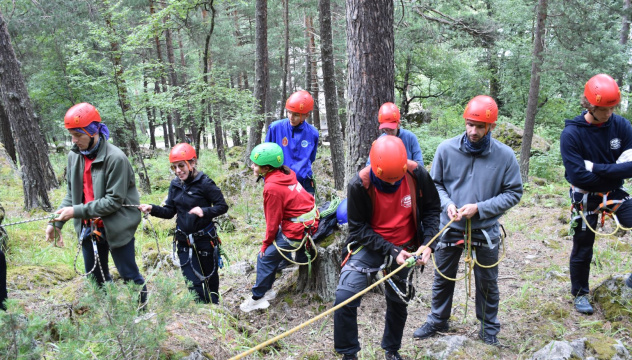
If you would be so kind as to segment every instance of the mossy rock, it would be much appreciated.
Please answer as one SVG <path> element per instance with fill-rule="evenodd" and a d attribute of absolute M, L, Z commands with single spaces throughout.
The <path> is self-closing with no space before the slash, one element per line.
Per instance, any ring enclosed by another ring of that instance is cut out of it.
<path fill-rule="evenodd" d="M 226 153 L 227 157 L 232 158 L 239 158 L 243 156 L 244 154 L 245 148 L 242 146 L 232 146 L 234 147 L 230 147 Z"/>
<path fill-rule="evenodd" d="M 83 291 L 83 284 L 86 284 L 80 278 L 76 278 L 75 281 L 71 281 L 64 283 L 60 286 L 51 287 L 49 293 L 50 298 L 54 299 L 55 302 L 67 303 L 71 303 L 75 301 L 82 295 Z"/>
<path fill-rule="evenodd" d="M 585 346 L 588 353 L 592 355 L 595 359 L 602 360 L 610 360 L 614 358 L 622 358 L 617 356 L 619 352 L 617 348 L 621 345 L 618 341 L 612 338 L 600 334 L 596 334 L 588 337 L 585 342 Z"/>
<path fill-rule="evenodd" d="M 493 137 L 511 147 L 514 151 L 519 152 L 522 144 L 522 139 L 524 134 L 524 130 L 514 124 L 502 122 L 498 124 L 494 130 Z M 531 149 L 531 155 L 545 154 L 550 150 L 550 144 L 545 139 L 537 135 L 533 135 Z"/>
<path fill-rule="evenodd" d="M 632 289 L 631 289 L 625 285 L 625 276 L 621 275 L 615 275 L 601 283 L 600 285 L 596 287 L 593 293 L 593 297 L 602 309 L 605 317 L 609 321 L 621 321 L 623 320 L 632 321 L 632 317 L 629 310 L 632 306 Z"/>
<path fill-rule="evenodd" d="M 8 269 L 7 278 L 18 290 L 29 290 L 35 288 L 43 287 L 47 288 L 53 285 L 59 285 L 73 279 L 76 275 L 72 268 L 62 264 L 54 264 L 56 265 L 42 266 L 21 266 L 13 267 Z"/>

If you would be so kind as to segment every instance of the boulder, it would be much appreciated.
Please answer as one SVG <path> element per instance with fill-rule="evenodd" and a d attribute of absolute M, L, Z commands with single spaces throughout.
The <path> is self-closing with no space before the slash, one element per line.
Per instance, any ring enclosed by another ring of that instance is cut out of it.
<path fill-rule="evenodd" d="M 450 355 L 458 351 L 462 348 L 469 345 L 471 342 L 467 337 L 459 335 L 452 336 L 445 336 L 439 339 L 432 344 L 426 351 L 426 357 L 433 359 L 447 359 L 451 358 Z"/>
<path fill-rule="evenodd" d="M 533 360 L 562 360 L 579 359 L 583 359 L 583 343 L 581 349 L 581 353 L 576 349 L 569 343 L 565 341 L 551 341 L 545 346 L 541 349 L 536 352 L 530 359 Z"/>
<path fill-rule="evenodd" d="M 511 147 L 514 151 L 519 152 L 522 144 L 522 139 L 524 135 L 524 130 L 513 124 L 504 122 L 498 124 L 491 135 L 498 140 Z M 549 151 L 551 146 L 544 138 L 534 135 L 532 140 L 531 155 L 538 155 L 543 154 Z"/>
<path fill-rule="evenodd" d="M 631 289 L 625 285 L 626 275 L 615 275 L 604 281 L 593 290 L 593 299 L 601 308 L 606 319 L 613 322 L 621 321 L 626 317 L 628 321 L 632 320 L 632 316 L 629 309 L 632 309 L 632 289 Z"/>

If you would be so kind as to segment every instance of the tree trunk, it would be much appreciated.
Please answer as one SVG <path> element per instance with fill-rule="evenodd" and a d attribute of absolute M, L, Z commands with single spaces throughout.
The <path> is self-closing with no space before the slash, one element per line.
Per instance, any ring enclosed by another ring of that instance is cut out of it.
<path fill-rule="evenodd" d="M 171 147 L 175 146 L 175 138 L 173 130 L 173 125 L 172 121 L 171 114 L 167 114 L 167 122 L 166 126 L 163 122 L 163 135 L 165 147 L 166 149 L 170 149 Z M 157 56 L 158 63 L 164 68 L 164 63 L 162 57 L 162 52 L 160 38 L 156 35 L 154 38 L 156 48 Z M 160 80 L 162 87 L 162 91 L 166 91 L 167 87 L 166 79 L 161 70 Z M 153 16 L 155 13 L 155 9 L 154 0 L 149 0 L 150 8 L 150 14 Z M 159 87 L 156 83 L 155 87 L 157 95 L 160 91 Z"/>
<path fill-rule="evenodd" d="M 344 147 L 338 112 L 338 104 L 335 81 L 335 75 L 331 21 L 330 0 L 319 0 L 319 16 L 321 43 L 321 57 L 323 76 L 323 83 L 325 99 L 326 117 L 333 169 L 335 189 L 340 190 L 345 188 L 344 163 Z"/>
<path fill-rule="evenodd" d="M 17 164 L 17 159 L 14 140 L 8 116 L 5 110 L 3 105 L 3 101 L 0 100 L 0 139 L 8 156 L 10 157 L 14 164 Z"/>
<path fill-rule="evenodd" d="M 284 118 L 285 102 L 288 96 L 287 93 L 288 71 L 289 57 L 289 0 L 282 0 L 283 4 L 283 12 L 284 34 L 284 44 L 283 71 L 281 103 L 278 119 Z"/>
<path fill-rule="evenodd" d="M 148 121 L 150 141 L 150 150 L 156 150 L 155 127 L 155 109 L 152 110 L 147 99 L 145 108 Z M 143 81 L 143 90 L 145 94 L 148 94 L 148 83 L 147 78 L 148 77 L 144 76 Z"/>
<path fill-rule="evenodd" d="M 409 110 L 410 101 L 408 100 L 407 93 L 410 82 L 410 71 L 412 59 L 411 54 L 406 54 L 406 60 L 403 72 L 403 82 L 399 90 L 400 90 L 401 104 L 400 108 L 401 116 L 403 117 L 408 114 Z"/>
<path fill-rule="evenodd" d="M 310 69 L 311 83 L 310 87 L 311 91 L 310 92 L 314 99 L 314 108 L 311 115 L 312 121 L 311 121 L 320 133 L 321 127 L 321 123 L 319 107 L 319 85 L 317 61 L 316 53 L 315 36 L 314 34 L 315 32 L 313 24 L 313 18 L 310 16 L 308 19 L 308 24 L 307 32 L 309 44 L 309 49 L 311 64 Z"/>
<path fill-rule="evenodd" d="M 177 75 L 175 69 L 175 56 L 173 47 L 173 43 L 171 29 L 166 28 L 165 33 L 165 43 L 167 52 L 168 66 L 168 70 L 170 81 L 170 86 L 175 89 L 178 85 L 178 80 Z M 179 144 L 185 142 L 185 135 L 184 128 L 182 127 L 180 114 L 178 110 L 174 109 L 172 113 L 172 118 L 174 122 L 176 139 Z M 177 96 L 175 93 L 173 96 Z M 166 22 L 166 19 L 163 20 Z"/>
<path fill-rule="evenodd" d="M 347 42 L 348 68 L 348 108 L 347 141 L 349 157 L 346 164 L 346 178 L 349 179 L 365 165 L 372 143 L 379 135 L 377 118 L 378 110 L 382 103 L 394 101 L 394 39 L 393 16 L 394 5 L 392 0 L 376 0 L 372 1 L 354 0 L 346 0 Z"/>
<path fill-rule="evenodd" d="M 123 78 L 124 72 L 122 64 L 122 57 L 119 42 L 113 39 L 110 43 L 111 57 L 114 73 L 114 77 L 115 85 L 117 89 L 119 105 L 121 109 L 122 113 L 124 127 L 128 129 L 129 133 L 122 132 L 124 143 L 129 145 L 130 154 L 135 163 L 140 182 L 140 187 L 146 194 L 151 194 L 151 185 L 138 142 L 135 123 L 128 118 L 128 113 L 130 109 L 125 79 Z M 102 0 L 105 10 L 103 14 L 106 24 L 111 34 L 116 35 L 116 30 L 112 23 L 109 4 L 106 0 Z"/>
<path fill-rule="evenodd" d="M 59 185 L 48 157 L 48 146 L 45 142 L 35 119 L 30 99 L 18 60 L 15 55 L 8 30 L 2 14 L 0 11 L 0 100 L 3 104 L 7 116 L 9 120 L 21 168 L 24 192 L 24 203 L 27 210 L 40 207 L 46 211 L 52 210 L 47 191 Z"/>
<path fill-rule="evenodd" d="M 310 277 L 308 266 L 300 266 L 298 277 L 296 283 L 296 292 L 316 292 L 324 301 L 333 301 L 335 298 L 335 292 L 338 284 L 342 260 L 341 256 L 344 244 L 348 234 L 346 225 L 342 231 L 337 231 L 330 235 L 335 240 L 328 246 L 324 249 L 318 244 L 316 244 L 318 253 L 317 257 L 312 264 L 311 275 Z"/>
<path fill-rule="evenodd" d="M 627 46 L 628 39 L 630 32 L 630 22 L 629 11 L 631 3 L 631 0 L 623 0 L 622 25 L 620 36 L 620 42 L 621 48 L 627 51 Z M 622 88 L 624 81 L 624 76 L 627 72 L 629 67 L 626 63 L 622 63 L 620 68 L 618 74 L 615 74 L 615 78 L 619 87 Z"/>
<path fill-rule="evenodd" d="M 525 124 L 520 156 L 520 170 L 523 183 L 528 183 L 529 163 L 534 127 L 537 110 L 540 84 L 540 71 L 543 60 L 543 55 L 544 41 L 543 37 L 547 15 L 547 0 L 539 0 L 535 33 L 534 45 L 530 85 L 526 113 Z"/>
<path fill-rule="evenodd" d="M 267 26 L 267 0 L 256 0 L 256 54 L 255 69 L 256 83 L 254 91 L 255 103 L 255 112 L 260 117 L 252 123 L 249 132 L 248 144 L 245 155 L 247 163 L 250 163 L 249 156 L 252 149 L 261 142 L 262 132 L 262 128 L 265 122 L 266 106 L 268 94 L 269 81 L 268 68 Z"/>

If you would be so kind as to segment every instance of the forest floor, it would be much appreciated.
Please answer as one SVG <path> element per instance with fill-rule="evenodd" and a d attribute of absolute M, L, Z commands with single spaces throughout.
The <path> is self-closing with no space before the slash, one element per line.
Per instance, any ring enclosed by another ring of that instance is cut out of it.
<path fill-rule="evenodd" d="M 526 359 L 552 340 L 572 340 L 585 337 L 598 341 L 605 339 L 618 339 L 630 349 L 632 324 L 630 316 L 616 322 L 608 321 L 599 305 L 591 317 L 574 312 L 568 274 L 568 260 L 572 245 L 568 232 L 569 205 L 565 185 L 528 186 L 520 204 L 509 211 L 501 220 L 507 231 L 506 256 L 500 265 L 499 278 L 501 297 L 499 316 L 502 326 L 499 339 L 503 346 L 499 348 L 484 345 L 477 337 L 479 326 L 475 313 L 474 293 L 467 299 L 463 280 L 456 284 L 450 330 L 443 335 L 462 335 L 471 340 L 450 359 Z M 161 347 L 168 358 L 179 358 L 194 353 L 213 359 L 228 359 L 260 343 L 297 326 L 330 308 L 333 302 L 309 293 L 297 293 L 293 291 L 298 271 L 292 268 L 284 270 L 273 286 L 280 293 L 267 310 L 242 313 L 238 305 L 248 296 L 256 275 L 252 269 L 263 232 L 262 214 L 252 215 L 260 201 L 244 199 L 244 192 L 225 190 L 225 195 L 230 206 L 245 206 L 249 218 L 230 217 L 238 231 L 224 235 L 223 240 L 233 262 L 220 272 L 220 290 L 223 299 L 220 305 L 195 305 L 194 311 L 173 309 L 173 316 L 166 326 L 168 337 Z M 8 294 L 28 312 L 69 316 L 63 300 L 48 295 L 52 288 L 73 284 L 69 298 L 80 297 L 86 285 L 84 280 L 77 276 L 49 281 L 51 277 L 13 271 L 9 260 Z M 306 327 L 253 355 L 248 359 L 340 359 L 333 349 L 333 317 L 329 316 Z M 440 336 L 420 341 L 412 338 L 413 331 L 424 323 L 430 308 L 433 267 L 430 263 L 422 274 L 415 277 L 416 296 L 408 308 L 409 315 L 404 332 L 401 354 L 409 359 L 422 359 Z M 593 288 L 612 275 L 627 275 L 632 269 L 632 240 L 629 234 L 618 237 L 601 238 L 596 242 L 591 284 Z M 380 346 L 384 323 L 385 301 L 383 295 L 373 292 L 366 294 L 358 311 L 359 332 L 362 349 L 359 359 L 383 359 L 383 351 Z M 20 208 L 20 204 L 4 204 L 8 218 L 29 217 Z M 172 227 L 173 220 L 151 219 L 155 227 Z M 229 177 L 251 180 L 249 171 L 234 171 Z M 165 274 L 183 284 L 178 270 L 170 267 Z M 231 249 L 231 239 L 244 238 L 245 245 Z M 164 253 L 170 252 L 166 240 L 161 240 Z M 74 244 L 71 237 L 66 237 L 67 248 Z M 257 187 L 253 193 L 260 197 L 261 188 Z M 461 262 L 459 276 L 463 275 L 464 268 Z M 63 230 L 69 233 L 70 225 Z"/>

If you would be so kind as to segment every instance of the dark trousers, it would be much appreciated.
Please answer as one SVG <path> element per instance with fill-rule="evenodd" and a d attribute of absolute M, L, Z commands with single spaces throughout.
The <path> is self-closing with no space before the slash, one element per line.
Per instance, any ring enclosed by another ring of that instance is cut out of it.
<path fill-rule="evenodd" d="M 280 264 L 285 260 L 275 245 L 270 245 L 266 250 L 263 257 L 258 256 L 257 260 L 256 277 L 256 282 L 252 289 L 252 294 L 253 298 L 261 298 L 267 291 L 271 289 L 276 277 L 276 272 Z M 293 250 L 295 249 L 283 235 L 280 228 L 275 239 L 277 246 L 283 249 Z M 307 262 L 307 258 L 304 247 L 295 252 L 295 261 L 301 263 Z M 291 259 L 291 253 L 287 252 L 283 252 L 285 256 Z M 295 241 L 300 241 L 303 239 L 289 239 Z"/>
<path fill-rule="evenodd" d="M 573 247 L 571 252 L 569 265 L 570 269 L 571 287 L 571 295 L 576 296 L 585 295 L 589 293 L 589 280 L 591 263 L 593 256 L 593 247 L 595 239 L 595 233 L 589 229 L 582 231 L 583 220 L 580 219 L 575 229 L 575 233 L 573 237 Z M 628 199 L 622 203 L 615 213 L 622 226 L 627 227 L 632 227 L 632 202 Z M 589 195 L 588 200 L 587 210 L 593 210 L 602 202 L 603 198 L 597 195 Z M 622 199 L 627 199 L 628 194 L 622 190 L 615 190 L 610 193 L 608 198 L 613 200 Z M 598 219 L 598 214 L 585 216 L 589 225 L 596 230 Z M 580 201 L 578 197 L 575 201 Z"/>
<path fill-rule="evenodd" d="M 6 306 L 4 303 L 7 298 L 6 277 L 6 259 L 4 254 L 0 248 L 0 310 L 6 310 Z"/>
<path fill-rule="evenodd" d="M 334 348 L 340 354 L 356 354 L 361 348 L 358 337 L 357 310 L 361 303 L 361 296 L 334 312 Z M 407 317 L 407 305 L 397 294 L 389 284 L 385 284 L 386 312 L 384 329 L 381 346 L 385 351 L 398 351 L 401 346 L 401 341 Z M 368 274 L 345 267 L 342 271 L 336 293 L 335 306 L 345 301 L 369 286 L 370 279 Z M 384 263 L 384 256 L 364 248 L 349 258 L 348 263 L 352 265 L 357 269 L 377 269 Z M 405 268 L 395 275 L 402 279 L 406 279 L 411 269 Z M 406 284 L 400 281 L 395 281 L 402 293 L 406 294 Z M 411 298 L 413 294 L 411 289 L 407 300 Z"/>
<path fill-rule="evenodd" d="M 306 191 L 312 195 L 316 194 L 315 193 L 315 190 L 313 180 L 312 178 L 307 178 L 303 179 L 300 179 L 298 180 Z"/>
<path fill-rule="evenodd" d="M 126 245 L 116 248 L 110 248 L 106 240 L 102 238 L 97 243 L 99 262 L 100 266 L 96 266 L 90 275 L 94 278 L 97 284 L 101 285 L 106 281 L 112 281 L 108 266 L 108 250 L 111 255 L 115 265 L 122 279 L 126 282 L 133 281 L 136 285 L 142 285 L 139 302 L 144 305 L 147 300 L 147 289 L 144 278 L 140 273 L 135 260 L 135 252 L 134 250 L 135 238 L 132 238 Z M 95 261 L 93 246 L 92 242 L 90 238 L 86 238 L 82 243 L 82 250 L 86 272 L 89 271 L 94 267 Z"/>
<path fill-rule="evenodd" d="M 487 269 L 474 265 L 474 270 L 476 293 L 476 315 L 481 324 L 482 330 L 489 335 L 496 335 L 500 330 L 500 324 L 497 316 L 499 304 L 498 271 L 498 266 Z M 446 325 L 451 313 L 455 282 L 444 278 L 435 270 L 433 286 L 431 313 L 427 317 L 427 322 L 436 326 Z M 435 261 L 438 270 L 447 277 L 456 278 L 459 264 L 463 249 L 457 246 L 448 246 L 435 251 Z M 478 262 L 483 265 L 491 265 L 498 261 L 499 245 L 493 249 L 483 246 L 475 246 L 475 254 Z"/>
<path fill-rule="evenodd" d="M 177 241 L 177 250 L 182 274 L 190 283 L 189 290 L 196 293 L 198 302 L 219 304 L 219 278 L 218 269 L 219 249 L 211 243 L 210 237 L 206 236 L 195 240 L 195 247 L 191 249 L 191 258 L 189 258 L 189 248 L 185 242 Z M 204 277 L 210 276 L 204 281 L 199 278 L 195 273 L 193 269 Z"/>

